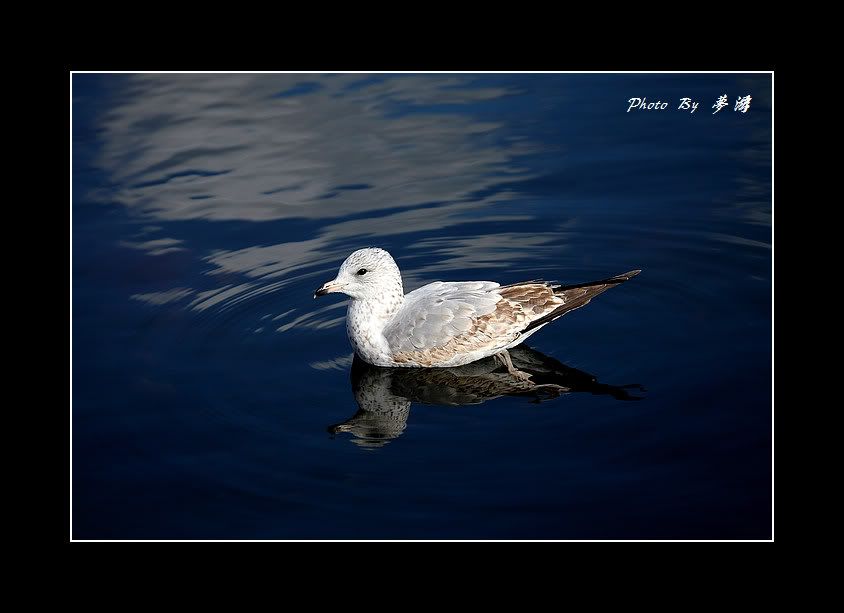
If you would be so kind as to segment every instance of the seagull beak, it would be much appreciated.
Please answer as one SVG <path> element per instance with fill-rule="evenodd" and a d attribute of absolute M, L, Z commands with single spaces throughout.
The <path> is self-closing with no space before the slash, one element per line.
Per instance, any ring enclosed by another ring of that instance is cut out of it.
<path fill-rule="evenodd" d="M 326 283 L 314 292 L 314 298 L 320 297 L 325 295 L 329 293 L 333 293 L 342 291 L 343 285 L 335 280 Z"/>

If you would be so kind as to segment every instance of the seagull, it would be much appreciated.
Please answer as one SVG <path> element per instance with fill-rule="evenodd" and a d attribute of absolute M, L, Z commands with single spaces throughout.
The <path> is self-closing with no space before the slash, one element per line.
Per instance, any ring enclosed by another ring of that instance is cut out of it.
<path fill-rule="evenodd" d="M 404 295 L 400 270 L 392 256 L 385 249 L 370 247 L 355 251 L 343 262 L 336 277 L 315 290 L 314 298 L 337 292 L 350 296 L 346 320 L 348 337 L 356 354 L 368 364 L 385 367 L 456 367 L 492 356 L 500 360 L 512 376 L 526 381 L 531 375 L 514 367 L 508 351 L 549 323 L 573 310 L 584 306 L 595 296 L 639 274 L 639 269 L 603 280 L 573 285 L 563 285 L 537 280 L 502 285 L 492 281 L 433 282 Z"/>

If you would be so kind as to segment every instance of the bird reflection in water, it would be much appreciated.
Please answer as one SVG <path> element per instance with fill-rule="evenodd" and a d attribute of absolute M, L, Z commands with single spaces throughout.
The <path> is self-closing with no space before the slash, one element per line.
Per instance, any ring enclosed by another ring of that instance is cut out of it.
<path fill-rule="evenodd" d="M 355 356 L 351 370 L 352 389 L 359 408 L 353 416 L 344 422 L 327 427 L 330 434 L 351 433 L 353 442 L 361 447 L 374 448 L 381 447 L 402 434 L 406 427 L 412 403 L 453 406 L 478 404 L 504 396 L 523 396 L 538 402 L 577 392 L 588 392 L 599 395 L 609 395 L 618 400 L 639 400 L 644 397 L 631 394 L 629 390 L 644 391 L 643 386 L 636 384 L 617 386 L 599 383 L 594 375 L 564 365 L 555 359 L 523 345 L 510 350 L 510 356 L 517 369 L 531 374 L 531 380 L 522 380 L 510 375 L 500 361 L 490 358 L 454 368 L 387 368 L 370 365 Z"/>

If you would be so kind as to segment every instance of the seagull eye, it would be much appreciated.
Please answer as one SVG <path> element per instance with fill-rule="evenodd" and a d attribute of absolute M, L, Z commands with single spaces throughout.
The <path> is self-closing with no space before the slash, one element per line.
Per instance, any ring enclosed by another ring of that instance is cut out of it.
<path fill-rule="evenodd" d="M 358 270 L 356 274 L 360 276 L 361 276 L 367 273 L 368 272 L 367 269 L 363 268 L 362 268 Z"/>

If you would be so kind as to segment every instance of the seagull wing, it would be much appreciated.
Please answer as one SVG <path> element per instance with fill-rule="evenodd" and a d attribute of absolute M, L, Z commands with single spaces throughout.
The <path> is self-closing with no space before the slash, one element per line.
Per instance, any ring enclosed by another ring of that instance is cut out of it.
<path fill-rule="evenodd" d="M 572 310 L 585 306 L 593 297 L 638 274 L 638 270 L 607 279 L 583 284 L 563 286 L 541 281 L 532 281 L 501 286 L 497 283 L 485 281 L 467 282 L 436 282 L 422 287 L 406 295 L 404 304 L 383 331 L 395 362 L 426 366 L 432 366 L 444 363 L 458 356 L 481 351 L 488 355 L 508 346 L 522 335 L 550 322 Z"/>
<path fill-rule="evenodd" d="M 384 333 L 393 355 L 410 362 L 426 363 L 430 361 L 435 362 L 434 354 L 445 348 L 457 350 L 458 346 L 454 341 L 478 332 L 478 321 L 494 313 L 501 296 L 494 291 L 500 285 L 493 282 L 435 282 L 422 287 L 406 295 L 404 304 L 385 329 Z"/>

